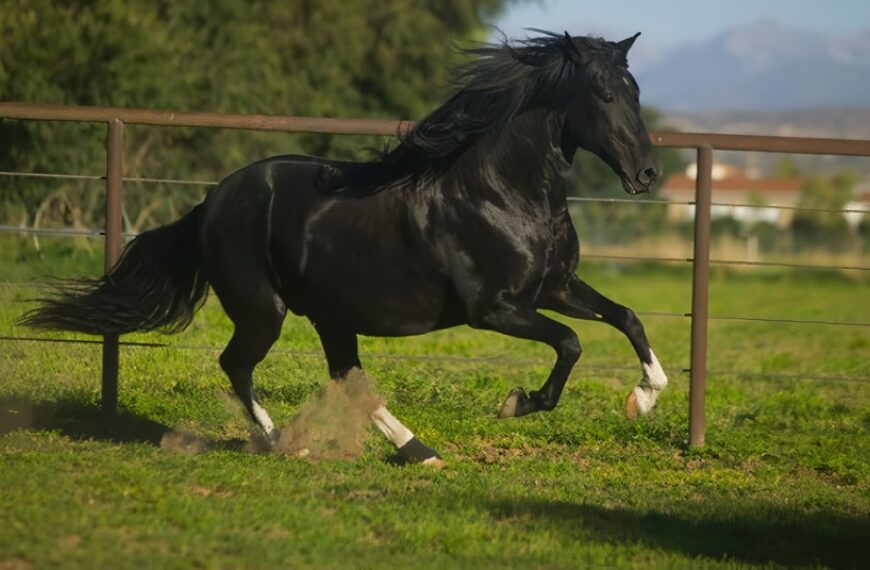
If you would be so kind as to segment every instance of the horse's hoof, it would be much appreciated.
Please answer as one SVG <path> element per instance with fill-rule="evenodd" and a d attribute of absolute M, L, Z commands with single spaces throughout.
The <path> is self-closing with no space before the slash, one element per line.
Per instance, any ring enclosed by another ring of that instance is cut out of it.
<path fill-rule="evenodd" d="M 633 389 L 629 394 L 625 402 L 625 413 L 627 418 L 631 420 L 635 420 L 640 415 L 640 411 L 638 405 L 636 395 Z"/>
<path fill-rule="evenodd" d="M 265 446 L 266 452 L 274 452 L 278 445 L 280 438 L 280 431 L 274 428 L 267 432 L 262 432 L 262 440 Z"/>
<path fill-rule="evenodd" d="M 424 444 L 416 437 L 412 437 L 408 442 L 398 449 L 398 454 L 410 463 L 421 463 L 427 465 L 432 465 L 439 468 L 438 462 L 443 465 L 443 461 L 438 453 Z"/>
<path fill-rule="evenodd" d="M 426 466 L 432 468 L 440 470 L 446 465 L 444 461 L 441 457 L 434 456 L 422 461 L 421 464 Z"/>
<path fill-rule="evenodd" d="M 510 393 L 502 405 L 498 413 L 498 418 L 502 419 L 506 418 L 517 417 L 517 413 L 521 402 L 526 399 L 526 393 L 521 389 L 513 389 Z"/>

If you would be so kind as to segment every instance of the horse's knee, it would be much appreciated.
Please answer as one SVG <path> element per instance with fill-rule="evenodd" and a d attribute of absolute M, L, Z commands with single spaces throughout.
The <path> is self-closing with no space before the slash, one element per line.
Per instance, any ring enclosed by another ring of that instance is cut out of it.
<path fill-rule="evenodd" d="M 556 348 L 559 359 L 572 366 L 578 361 L 582 353 L 582 347 L 577 337 L 573 333 L 565 336 L 558 344 Z"/>
<path fill-rule="evenodd" d="M 641 320 L 632 309 L 626 308 L 626 313 L 624 319 L 624 324 L 626 335 L 631 339 L 636 339 L 645 338 L 645 330 Z"/>

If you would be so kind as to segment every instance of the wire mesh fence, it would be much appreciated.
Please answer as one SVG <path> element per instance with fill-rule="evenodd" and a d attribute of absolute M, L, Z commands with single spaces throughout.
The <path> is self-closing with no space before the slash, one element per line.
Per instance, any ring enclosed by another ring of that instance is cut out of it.
<path fill-rule="evenodd" d="M 695 200 L 674 201 L 650 198 L 570 197 L 568 202 L 579 203 L 673 205 L 694 207 L 694 253 L 691 257 L 624 255 L 606 251 L 584 254 L 585 258 L 617 263 L 681 263 L 692 268 L 692 308 L 691 312 L 653 311 L 638 312 L 641 316 L 686 319 L 691 321 L 691 364 L 682 370 L 690 374 L 689 412 L 691 445 L 702 445 L 704 428 L 704 395 L 706 374 L 773 379 L 867 382 L 869 378 L 846 375 L 779 374 L 760 371 L 706 370 L 707 324 L 711 321 L 862 328 L 870 327 L 870 323 L 817 319 L 796 319 L 777 316 L 722 314 L 708 315 L 709 271 L 712 265 L 811 271 L 867 272 L 870 268 L 857 264 L 821 264 L 745 259 L 710 259 L 711 207 L 734 208 L 760 208 L 846 215 L 868 215 L 870 210 L 862 207 L 829 208 L 784 204 L 759 204 L 712 201 L 712 154 L 714 149 L 725 150 L 860 156 L 870 156 L 870 141 L 784 137 L 655 132 L 650 134 L 653 143 L 659 146 L 696 149 L 698 158 Z M 123 153 L 123 130 L 125 124 L 266 130 L 313 133 L 393 135 L 414 125 L 410 122 L 226 115 L 211 113 L 180 113 L 133 109 L 34 105 L 0 102 L 0 117 L 27 120 L 53 120 L 103 123 L 108 126 L 107 152 L 108 166 L 106 175 L 38 172 L 0 172 L 0 177 L 14 177 L 105 182 L 107 199 L 106 231 L 89 228 L 55 228 L 0 226 L 0 233 L 106 239 L 106 266 L 110 267 L 119 256 L 121 240 L 134 237 L 135 232 L 121 232 L 121 184 L 155 184 L 206 188 L 215 185 L 217 181 L 148 177 L 124 177 L 120 158 Z M 103 344 L 103 408 L 111 414 L 117 403 L 117 345 L 138 349 L 222 350 L 217 346 L 128 342 L 117 343 L 117 339 L 89 340 L 15 336 L 0 336 L 0 342 L 57 342 Z M 517 363 L 508 355 L 473 357 L 457 356 L 384 354 L 366 356 L 380 358 Z M 607 370 L 634 370 L 630 367 L 586 364 L 587 368 Z M 320 353 L 278 349 L 278 353 L 320 357 Z M 26 287 L 43 288 L 51 285 L 45 283 L 27 283 Z M 18 287 L 13 281 L 1 282 L 3 288 Z"/>
<path fill-rule="evenodd" d="M 854 327 L 870 327 L 870 323 L 811 319 L 793 319 L 781 317 L 766 317 L 738 315 L 708 315 L 708 321 L 733 321 Z M 709 264 L 760 267 L 769 267 L 808 270 L 839 271 L 870 271 L 870 267 L 846 265 L 825 265 L 764 261 L 711 259 Z M 106 231 L 92 228 L 37 228 L 6 225 L 0 225 L 0 233 L 70 237 L 104 238 Z M 642 256 L 584 253 L 583 258 L 588 259 L 626 262 L 681 263 L 694 263 L 693 257 Z M 695 205 L 695 201 L 676 201 L 656 199 L 568 197 L 568 202 L 618 204 Z M 814 212 L 870 214 L 870 209 L 845 208 L 837 209 L 815 208 L 781 205 L 768 205 L 712 202 L 712 205 L 755 208 L 775 208 Z M 122 180 L 126 182 L 149 184 L 167 184 L 201 186 L 215 186 L 218 181 L 212 181 L 141 177 L 126 177 Z M 0 176 L 11 176 L 104 181 L 106 176 L 56 173 L 24 173 L 0 171 Z M 0 336 L 0 340 L 42 342 L 78 342 L 100 344 L 98 340 L 90 341 L 35 337 Z M 220 347 L 196 347 L 172 344 L 152 343 L 130 343 L 122 342 L 120 346 L 168 347 L 182 349 L 198 349 L 219 350 Z M 639 316 L 690 318 L 692 312 L 638 311 Z M 0 281 L 0 287 L 18 287 L 51 288 L 53 284 L 44 282 L 22 282 Z M 740 371 L 724 371 L 721 373 L 747 377 L 752 372 Z M 393 355 L 392 357 L 422 359 L 418 356 Z M 481 360 L 472 357 L 456 357 L 462 360 L 474 361 Z M 136 233 L 122 233 L 123 238 L 136 237 Z"/>
<path fill-rule="evenodd" d="M 371 353 L 361 352 L 360 356 L 365 359 L 423 362 L 444 362 L 470 364 L 486 364 L 510 367 L 538 365 L 545 366 L 552 363 L 547 359 L 519 358 L 506 354 L 478 356 L 386 353 Z M 870 377 L 843 375 L 795 374 L 726 369 L 711 369 L 708 374 L 720 377 L 759 378 L 777 380 L 789 380 L 870 383 Z M 120 341 L 119 345 L 125 347 L 188 351 L 219 352 L 224 350 L 225 346 L 202 344 L 168 343 L 129 341 Z M 0 335 L 0 341 L 90 345 L 102 346 L 103 341 L 95 339 L 78 339 Z M 280 348 L 273 348 L 269 354 L 321 359 L 323 355 L 321 351 Z M 584 362 L 581 366 L 583 370 L 638 372 L 637 366 L 588 363 Z M 690 367 L 675 365 L 672 369 L 684 374 L 690 373 Z"/>

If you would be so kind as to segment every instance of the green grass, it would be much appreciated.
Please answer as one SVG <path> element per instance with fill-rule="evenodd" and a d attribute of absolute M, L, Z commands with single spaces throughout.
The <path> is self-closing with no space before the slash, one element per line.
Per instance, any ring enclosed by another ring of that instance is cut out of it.
<path fill-rule="evenodd" d="M 122 348 L 120 418 L 110 427 L 99 422 L 100 347 L 0 341 L 0 567 L 493 567 L 677 567 L 866 566 L 870 519 L 870 335 L 867 328 L 713 321 L 710 326 L 707 446 L 700 451 L 686 448 L 689 319 L 646 316 L 649 338 L 672 380 L 657 409 L 642 421 L 628 422 L 620 414 L 624 397 L 639 378 L 639 370 L 602 368 L 637 366 L 632 351 L 620 334 L 597 323 L 572 322 L 585 349 L 557 411 L 516 420 L 498 421 L 494 412 L 511 387 L 538 388 L 549 369 L 550 350 L 525 342 L 463 328 L 407 339 L 362 339 L 366 370 L 396 415 L 447 458 L 444 471 L 395 464 L 391 447 L 374 432 L 361 459 L 312 462 L 282 456 L 245 454 L 240 445 L 250 429 L 216 363 L 218 348 L 229 339 L 230 325 L 213 298 L 188 330 L 179 336 L 134 335 L 130 338 L 199 348 Z M 713 273 L 710 314 L 870 322 L 870 288 L 865 277 L 767 271 Z M 15 238 L 0 240 L 0 280 L 20 283 L 0 286 L 0 335 L 31 335 L 12 323 L 39 291 L 30 285 L 50 274 L 60 277 L 99 271 L 101 254 L 42 239 L 42 253 Z M 256 382 L 266 406 L 280 425 L 326 381 L 324 363 L 318 345 L 313 329 L 303 320 L 289 318 L 274 351 L 257 370 Z M 688 312 L 690 283 L 688 269 L 584 264 L 583 275 L 602 292 L 640 311 Z M 172 454 L 155 444 L 166 431 L 181 424 L 211 439 L 211 450 L 197 455 Z M 391 358 L 395 355 L 493 357 L 474 361 Z M 809 376 L 853 376 L 865 381 L 813 380 Z M 749 377 L 715 371 L 760 372 L 771 376 Z"/>

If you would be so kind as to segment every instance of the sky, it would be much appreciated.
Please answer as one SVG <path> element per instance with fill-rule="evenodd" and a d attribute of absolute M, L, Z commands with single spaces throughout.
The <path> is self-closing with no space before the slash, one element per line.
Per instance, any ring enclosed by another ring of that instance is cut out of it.
<path fill-rule="evenodd" d="M 742 27 L 759 21 L 772 20 L 798 28 L 839 35 L 870 29 L 870 0 L 529 0 L 509 8 L 495 24 L 511 37 L 528 35 L 522 28 L 534 27 L 555 31 L 568 31 L 573 35 L 600 35 L 612 41 L 641 31 L 643 39 L 651 49 L 660 50 L 695 41 L 707 39 L 730 29 Z"/>

